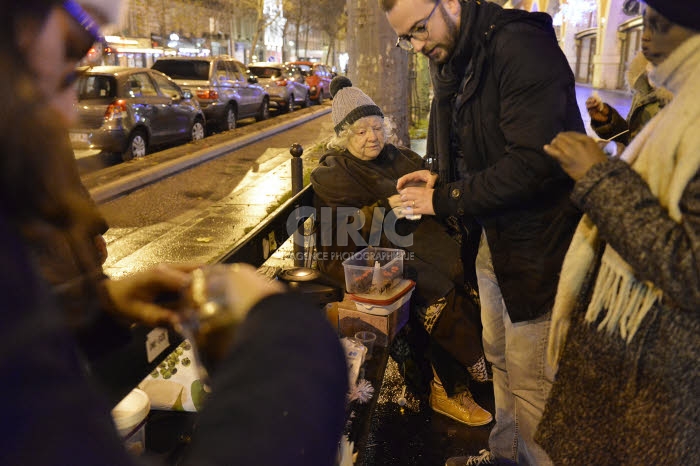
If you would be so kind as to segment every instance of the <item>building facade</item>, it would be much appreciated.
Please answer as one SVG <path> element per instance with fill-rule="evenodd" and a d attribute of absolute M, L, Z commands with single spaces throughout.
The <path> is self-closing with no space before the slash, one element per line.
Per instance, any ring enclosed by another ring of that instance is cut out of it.
<path fill-rule="evenodd" d="M 503 6 L 534 11 L 544 11 L 552 15 L 562 49 L 567 57 L 578 82 L 598 88 L 611 89 L 626 89 L 625 76 L 629 63 L 641 47 L 642 20 L 640 15 L 641 9 L 639 0 L 510 0 Z"/>
<path fill-rule="evenodd" d="M 254 61 L 288 61 L 292 59 L 307 59 L 324 62 L 327 56 L 329 40 L 323 32 L 307 25 L 301 25 L 299 33 L 286 17 L 282 0 L 129 0 L 128 14 L 123 28 L 107 37 L 102 46 L 103 64 L 133 66 L 150 66 L 159 56 L 170 55 L 203 56 L 228 54 L 245 64 Z"/>

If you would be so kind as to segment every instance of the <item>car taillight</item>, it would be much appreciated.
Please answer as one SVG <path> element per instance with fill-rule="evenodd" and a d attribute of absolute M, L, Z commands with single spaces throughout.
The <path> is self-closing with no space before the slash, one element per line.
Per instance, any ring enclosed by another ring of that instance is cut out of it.
<path fill-rule="evenodd" d="M 126 102 L 123 100 L 117 100 L 108 106 L 104 116 L 105 120 L 109 120 L 121 118 L 127 110 Z"/>
<path fill-rule="evenodd" d="M 214 90 L 199 89 L 196 93 L 198 98 L 208 100 L 217 100 L 218 98 L 218 92 Z"/>
<path fill-rule="evenodd" d="M 277 86 L 286 86 L 287 84 L 287 80 L 285 79 L 280 79 L 282 80 L 277 80 L 276 83 Z"/>

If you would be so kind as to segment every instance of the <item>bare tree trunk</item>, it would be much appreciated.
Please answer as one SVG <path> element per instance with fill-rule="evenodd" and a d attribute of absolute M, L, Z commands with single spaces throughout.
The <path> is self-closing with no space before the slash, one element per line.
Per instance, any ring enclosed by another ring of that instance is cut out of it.
<path fill-rule="evenodd" d="M 166 20 L 166 11 L 165 0 L 161 0 L 160 17 L 160 34 L 163 39 L 163 40 L 167 41 Z"/>
<path fill-rule="evenodd" d="M 393 119 L 397 127 L 397 136 L 402 145 L 410 145 L 408 129 L 409 118 L 408 107 L 409 89 L 407 52 L 395 47 L 396 35 L 389 25 L 376 0 L 347 0 L 348 19 L 347 24 L 347 49 L 349 54 L 348 75 L 354 85 L 360 88 L 373 99 L 386 115 Z"/>
<path fill-rule="evenodd" d="M 264 4 L 264 0 L 258 0 L 258 9 L 257 14 L 256 27 L 251 43 L 251 48 L 250 52 L 251 56 L 249 61 L 251 62 L 259 60 L 256 50 L 260 35 L 263 33 L 265 25 Z"/>
<path fill-rule="evenodd" d="M 329 39 L 329 44 L 326 56 L 324 63 L 327 65 L 335 66 L 335 37 L 331 36 Z"/>
<path fill-rule="evenodd" d="M 288 28 L 289 22 L 290 21 L 286 20 L 285 21 L 282 32 L 283 43 L 282 44 L 282 62 L 284 63 L 288 61 L 289 61 L 288 56 L 288 54 L 286 44 L 286 36 Z"/>

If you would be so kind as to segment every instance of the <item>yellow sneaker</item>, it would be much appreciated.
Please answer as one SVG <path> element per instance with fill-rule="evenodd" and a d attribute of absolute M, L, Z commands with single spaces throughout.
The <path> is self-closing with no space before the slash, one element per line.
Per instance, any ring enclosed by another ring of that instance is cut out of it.
<path fill-rule="evenodd" d="M 492 415 L 477 404 L 468 390 L 457 394 L 453 398 L 448 396 L 441 384 L 437 383 L 433 380 L 431 384 L 431 390 L 429 402 L 432 409 L 436 412 L 444 415 L 469 426 L 481 426 L 490 423 L 493 419 Z"/>

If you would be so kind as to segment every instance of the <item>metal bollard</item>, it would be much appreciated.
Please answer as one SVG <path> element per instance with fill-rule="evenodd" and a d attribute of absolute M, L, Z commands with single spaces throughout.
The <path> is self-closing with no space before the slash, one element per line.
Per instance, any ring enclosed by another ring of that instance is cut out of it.
<path fill-rule="evenodd" d="M 303 162 L 301 157 L 303 153 L 303 147 L 298 143 L 294 143 L 290 148 L 290 152 L 292 156 L 291 163 L 292 197 L 298 194 L 303 188 Z M 294 244 L 293 248 L 294 254 L 294 263 L 295 267 L 300 267 L 304 266 L 304 254 L 305 250 L 304 243 L 305 239 L 303 233 L 299 230 L 304 228 L 303 224 L 298 227 L 294 233 Z M 299 218 L 296 219 L 298 224 Z"/>
<path fill-rule="evenodd" d="M 303 148 L 299 143 L 294 143 L 290 148 L 290 152 L 292 156 L 291 165 L 292 192 L 292 196 L 298 194 L 303 188 L 303 162 L 301 158 L 303 152 Z"/>

